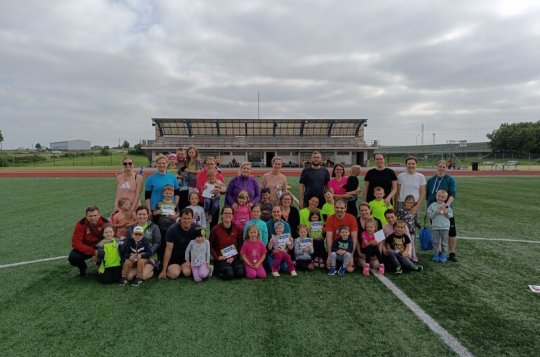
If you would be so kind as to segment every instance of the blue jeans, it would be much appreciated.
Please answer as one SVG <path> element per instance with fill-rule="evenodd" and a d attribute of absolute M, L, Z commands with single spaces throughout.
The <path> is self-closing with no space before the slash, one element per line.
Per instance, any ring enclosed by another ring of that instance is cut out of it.
<path fill-rule="evenodd" d="M 204 211 L 209 214 L 213 216 L 219 209 L 219 203 L 220 201 L 219 197 L 217 198 L 204 198 Z"/>

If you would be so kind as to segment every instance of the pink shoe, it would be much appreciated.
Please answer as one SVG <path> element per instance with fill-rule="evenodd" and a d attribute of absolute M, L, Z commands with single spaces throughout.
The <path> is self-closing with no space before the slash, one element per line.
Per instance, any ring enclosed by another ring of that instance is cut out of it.
<path fill-rule="evenodd" d="M 365 263 L 363 269 L 363 273 L 365 276 L 369 276 L 370 269 L 370 265 L 367 263 Z"/>
<path fill-rule="evenodd" d="M 379 275 L 384 275 L 385 271 L 385 267 L 384 264 L 380 264 L 379 267 L 378 271 Z"/>

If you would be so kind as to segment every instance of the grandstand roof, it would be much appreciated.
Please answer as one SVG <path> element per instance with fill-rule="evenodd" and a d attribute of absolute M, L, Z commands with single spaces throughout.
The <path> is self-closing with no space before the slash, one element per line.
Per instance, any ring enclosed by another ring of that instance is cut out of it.
<path fill-rule="evenodd" d="M 300 136 L 341 137 L 358 137 L 362 135 L 361 130 L 362 126 L 367 126 L 367 119 L 218 119 L 186 118 L 152 118 L 153 123 L 157 128 L 161 136 L 183 136 L 187 137 L 198 136 L 269 136 L 273 137 L 278 136 Z"/>

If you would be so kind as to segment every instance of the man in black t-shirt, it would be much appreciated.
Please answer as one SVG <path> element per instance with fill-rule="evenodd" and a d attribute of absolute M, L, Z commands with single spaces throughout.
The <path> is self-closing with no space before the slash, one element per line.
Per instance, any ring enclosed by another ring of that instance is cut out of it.
<path fill-rule="evenodd" d="M 316 196 L 319 198 L 319 209 L 322 208 L 325 201 L 324 197 L 324 193 L 327 187 L 330 177 L 329 173 L 326 167 L 321 167 L 322 159 L 322 155 L 317 151 L 313 151 L 311 158 L 311 166 L 303 169 L 299 181 L 299 204 L 300 208 L 307 207 L 308 205 L 308 201 L 311 197 Z"/>
<path fill-rule="evenodd" d="M 197 237 L 197 231 L 198 225 L 192 223 L 193 217 L 193 211 L 189 208 L 184 208 L 180 213 L 180 221 L 174 224 L 167 230 L 166 237 L 166 246 L 163 261 L 163 267 L 162 271 L 159 275 L 159 279 L 169 278 L 170 279 L 176 279 L 182 274 L 186 277 L 191 276 L 191 269 L 190 262 L 185 262 L 185 252 L 189 242 Z"/>
<path fill-rule="evenodd" d="M 393 169 L 385 167 L 385 160 L 383 154 L 375 154 L 375 161 L 376 167 L 368 170 L 364 178 L 365 183 L 364 186 L 364 201 L 369 202 L 375 199 L 373 191 L 375 187 L 379 186 L 383 188 L 385 192 L 385 201 L 387 205 L 392 204 L 392 198 L 396 195 L 398 179 Z"/>

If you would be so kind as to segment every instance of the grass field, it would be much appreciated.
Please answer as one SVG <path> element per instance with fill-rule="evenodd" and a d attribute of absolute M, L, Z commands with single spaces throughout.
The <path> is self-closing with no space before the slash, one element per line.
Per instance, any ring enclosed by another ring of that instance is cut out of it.
<path fill-rule="evenodd" d="M 341 278 L 330 278 L 322 271 L 302 273 L 296 278 L 287 276 L 259 281 L 242 280 L 227 282 L 214 278 L 197 285 L 185 278 L 178 281 L 150 281 L 137 288 L 99 285 L 93 277 L 81 282 L 65 259 L 48 262 L 0 269 L 1 291 L 0 352 L 4 355 L 111 355 L 115 354 L 148 355 L 166 354 L 185 355 L 306 355 L 325 356 L 334 354 L 414 356 L 453 355 L 452 351 L 373 276 L 366 278 L 357 272 Z M 419 253 L 426 272 L 397 276 L 387 275 L 393 282 L 475 355 L 500 355 L 533 356 L 540 350 L 539 330 L 540 296 L 529 291 L 527 284 L 540 284 L 539 244 L 478 240 L 459 240 L 459 263 L 436 264 L 429 261 L 430 252 Z M 2 224 L 0 228 L 0 265 L 66 255 L 70 249 L 70 238 L 74 223 L 83 216 L 86 204 L 95 203 L 107 212 L 113 207 L 114 179 L 1 179 L 0 186 Z M 528 240 L 540 243 L 537 218 L 540 214 L 538 177 L 458 177 L 457 223 L 460 236 Z M 291 180 L 294 193 L 297 185 Z"/>

